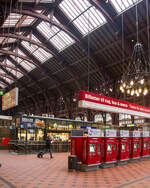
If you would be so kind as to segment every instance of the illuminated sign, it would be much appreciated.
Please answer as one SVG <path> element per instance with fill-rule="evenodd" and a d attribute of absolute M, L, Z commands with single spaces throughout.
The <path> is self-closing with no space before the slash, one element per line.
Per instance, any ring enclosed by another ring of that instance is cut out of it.
<path fill-rule="evenodd" d="M 15 88 L 13 89 L 2 96 L 2 110 L 6 110 L 16 106 L 18 105 L 18 88 Z"/>
<path fill-rule="evenodd" d="M 79 98 L 78 107 L 81 108 L 86 108 L 95 110 L 99 110 L 111 112 L 127 114 L 145 117 L 146 118 L 150 118 L 150 108 L 148 107 L 142 106 L 137 104 L 131 103 L 113 98 L 105 96 L 99 94 L 93 93 L 86 91 L 80 91 L 79 94 Z"/>

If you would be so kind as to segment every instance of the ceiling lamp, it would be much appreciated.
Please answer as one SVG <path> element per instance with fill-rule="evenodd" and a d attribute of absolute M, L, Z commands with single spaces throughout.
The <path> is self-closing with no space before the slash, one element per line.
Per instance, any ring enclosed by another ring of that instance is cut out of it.
<path fill-rule="evenodd" d="M 145 56 L 142 44 L 139 42 L 138 31 L 138 10 L 137 8 L 138 4 L 136 4 L 136 25 L 137 37 L 137 41 L 134 47 L 133 51 L 132 56 L 130 59 L 129 65 L 126 68 L 126 69 L 123 74 L 121 79 L 120 90 L 123 93 L 130 96 L 134 96 L 147 95 L 149 90 L 148 90 L 147 86 L 148 86 L 150 81 L 149 79 L 150 65 L 149 67 L 150 61 L 149 63 L 150 57 L 149 30 L 149 25 L 148 0 L 146 0 L 147 14 L 147 26 L 148 44 L 148 48 L 149 56 L 147 59 Z M 123 13 L 122 15 L 122 41 L 123 43 L 124 42 L 123 23 Z M 123 62 L 125 58 L 124 55 L 124 44 L 122 43 L 123 54 L 122 53 L 123 58 Z"/>

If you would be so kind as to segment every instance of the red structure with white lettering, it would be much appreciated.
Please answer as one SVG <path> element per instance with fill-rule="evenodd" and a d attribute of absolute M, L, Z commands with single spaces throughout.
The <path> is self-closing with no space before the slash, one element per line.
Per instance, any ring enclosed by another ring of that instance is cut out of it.
<path fill-rule="evenodd" d="M 134 131 L 130 132 L 130 139 L 131 143 L 130 152 L 130 158 L 131 160 L 134 159 L 132 160 L 136 159 L 140 159 L 141 149 L 141 136 L 139 131 Z"/>
<path fill-rule="evenodd" d="M 142 132 L 141 143 L 141 156 L 142 158 L 147 157 L 149 157 L 149 132 L 148 131 L 144 131 Z"/>
<path fill-rule="evenodd" d="M 100 165 L 102 161 L 101 156 L 101 148 L 102 138 L 100 137 L 84 137 L 83 140 L 83 158 L 82 163 L 85 164 L 89 166 L 94 165 Z"/>
<path fill-rule="evenodd" d="M 130 156 L 130 142 L 129 131 L 127 130 L 120 130 L 118 133 L 118 162 L 121 162 L 128 161 Z"/>
<path fill-rule="evenodd" d="M 103 164 L 105 165 L 109 164 L 113 164 L 117 162 L 118 148 L 117 134 L 116 130 L 105 130 L 104 133 L 104 135 L 102 143 L 102 156 Z"/>
<path fill-rule="evenodd" d="M 82 162 L 83 150 L 83 138 L 85 137 L 80 136 L 82 137 L 71 137 L 71 150 L 70 148 L 71 152 L 71 155 L 76 155 L 77 157 L 78 162 Z"/>
<path fill-rule="evenodd" d="M 131 103 L 113 98 L 108 97 L 98 94 L 93 93 L 86 91 L 80 91 L 79 94 L 79 99 L 78 106 L 81 108 L 87 108 L 96 110 L 100 110 L 112 112 L 119 113 L 129 114 L 143 117 L 148 118 L 150 118 L 150 108 L 148 107 L 143 106 Z"/>

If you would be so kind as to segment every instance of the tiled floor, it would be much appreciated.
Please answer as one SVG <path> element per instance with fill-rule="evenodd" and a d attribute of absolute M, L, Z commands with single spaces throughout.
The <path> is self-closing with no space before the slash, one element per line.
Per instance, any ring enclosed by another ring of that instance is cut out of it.
<path fill-rule="evenodd" d="M 122 166 L 117 166 L 112 168 L 106 169 L 99 169 L 96 171 L 83 172 L 71 171 L 73 172 L 68 171 L 68 157 L 69 153 L 55 153 L 53 159 L 49 159 L 49 155 L 47 154 L 41 159 L 37 158 L 35 154 L 31 155 L 19 155 L 12 153 L 0 151 L 0 162 L 2 163 L 2 167 L 0 169 L 0 188 L 72 188 L 70 187 L 77 188 L 110 188 L 134 187 L 137 188 L 150 188 L 150 159 L 146 161 L 142 161 L 135 163 L 129 164 Z"/>

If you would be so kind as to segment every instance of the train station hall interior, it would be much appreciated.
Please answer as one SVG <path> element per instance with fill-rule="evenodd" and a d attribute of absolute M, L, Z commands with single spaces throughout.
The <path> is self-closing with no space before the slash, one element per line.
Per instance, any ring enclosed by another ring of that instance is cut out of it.
<path fill-rule="evenodd" d="M 0 188 L 101 188 L 150 188 L 150 0 L 0 0 Z"/>

